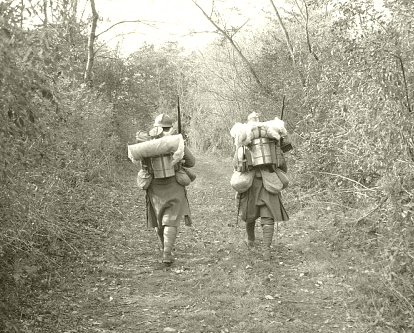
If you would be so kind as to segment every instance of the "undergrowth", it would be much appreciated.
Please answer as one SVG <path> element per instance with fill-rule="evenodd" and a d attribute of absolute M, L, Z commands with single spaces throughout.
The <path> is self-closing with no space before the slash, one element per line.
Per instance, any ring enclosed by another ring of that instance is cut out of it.
<path fill-rule="evenodd" d="M 395 163 L 395 169 L 387 176 L 380 177 L 373 185 L 366 186 L 352 179 L 345 179 L 339 175 L 330 175 L 319 181 L 318 185 L 305 191 L 289 192 L 291 202 L 301 210 L 301 215 L 306 216 L 322 227 L 324 231 L 315 241 L 327 244 L 341 264 L 336 267 L 337 271 L 349 276 L 358 293 L 354 301 L 366 320 L 374 327 L 400 332 L 411 332 L 414 328 L 414 273 L 413 269 L 414 259 L 413 239 L 414 235 L 414 197 L 413 166 L 411 162 Z M 294 182 L 304 176 L 299 173 L 292 172 Z"/>

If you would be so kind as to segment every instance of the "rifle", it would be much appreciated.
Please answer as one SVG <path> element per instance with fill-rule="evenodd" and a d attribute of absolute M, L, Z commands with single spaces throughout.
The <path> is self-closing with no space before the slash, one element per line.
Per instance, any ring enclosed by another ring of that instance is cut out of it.
<path fill-rule="evenodd" d="M 293 147 L 289 139 L 287 137 L 286 139 L 282 138 L 280 140 L 280 144 L 281 148 L 284 153 L 289 151 L 293 149 Z M 283 120 L 285 104 L 285 95 L 283 95 L 282 106 L 281 114 L 280 119 Z"/>
<path fill-rule="evenodd" d="M 178 123 L 177 121 L 178 133 L 181 134 L 182 134 L 181 114 L 179 94 L 177 95 L 177 117 Z M 192 220 L 190 215 L 185 215 L 184 217 L 185 225 L 187 226 L 191 226 L 192 224 Z M 185 191 L 185 195 L 188 203 L 187 193 L 186 189 Z"/>
<path fill-rule="evenodd" d="M 181 116 L 180 103 L 179 94 L 178 96 L 177 94 L 177 110 L 178 126 L 178 133 L 181 134 L 182 134 Z"/>

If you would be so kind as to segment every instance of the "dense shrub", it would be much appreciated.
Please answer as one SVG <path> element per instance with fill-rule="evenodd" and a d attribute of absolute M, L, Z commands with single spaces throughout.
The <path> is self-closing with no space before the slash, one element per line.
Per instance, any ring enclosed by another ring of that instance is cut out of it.
<path fill-rule="evenodd" d="M 44 286 L 44 276 L 50 276 L 58 263 L 76 256 L 85 244 L 83 233 L 90 228 L 102 228 L 101 217 L 112 209 L 107 206 L 103 209 L 99 202 L 102 192 L 102 186 L 110 185 L 113 180 L 115 162 L 123 152 L 120 142 L 114 127 L 112 106 L 103 99 L 70 79 L 68 75 L 52 76 L 53 68 L 59 67 L 59 62 L 49 63 L 54 51 L 44 46 L 45 40 L 39 31 L 25 31 L 20 29 L 16 9 L 3 2 L 0 6 L 1 21 L 0 34 L 0 142 L 0 221 L 0 330 L 5 330 L 8 319 L 16 315 L 22 315 L 25 300 L 36 287 Z"/>

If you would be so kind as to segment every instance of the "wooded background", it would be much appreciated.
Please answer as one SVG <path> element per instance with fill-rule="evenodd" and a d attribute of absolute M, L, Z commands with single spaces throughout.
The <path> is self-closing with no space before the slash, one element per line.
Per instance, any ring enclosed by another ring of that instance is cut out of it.
<path fill-rule="evenodd" d="M 102 227 L 102 222 L 112 217 L 113 208 L 99 204 L 102 189 L 116 181 L 116 171 L 127 159 L 126 144 L 134 142 L 136 130 L 150 128 L 155 115 L 166 112 L 174 117 L 179 96 L 183 118 L 183 128 L 192 149 L 199 153 L 211 153 L 231 156 L 234 149 L 229 131 L 235 122 L 244 122 L 251 111 L 259 112 L 263 121 L 279 116 L 284 104 L 284 119 L 295 148 L 288 158 L 292 185 L 287 198 L 291 214 L 304 209 L 311 209 L 332 216 L 332 239 L 337 249 L 350 246 L 363 253 L 372 264 L 373 278 L 382 282 L 385 292 L 382 306 L 388 311 L 387 319 L 403 327 L 408 324 L 402 318 L 414 314 L 414 225 L 414 143 L 413 138 L 414 102 L 414 40 L 413 29 L 414 3 L 410 0 L 385 0 L 380 11 L 371 0 L 334 1 L 326 0 L 285 0 L 289 7 L 279 7 L 277 2 L 269 1 L 266 28 L 228 27 L 217 6 L 212 11 L 199 7 L 217 34 L 216 40 L 201 51 L 188 52 L 176 42 L 159 46 L 144 44 L 125 58 L 99 40 L 99 3 L 90 2 L 93 15 L 86 19 L 79 19 L 78 0 L 30 1 L 0 1 L 0 295 L 0 312 L 4 321 L 12 319 L 35 283 L 49 279 L 57 262 L 88 242 L 85 236 L 90 229 Z"/>

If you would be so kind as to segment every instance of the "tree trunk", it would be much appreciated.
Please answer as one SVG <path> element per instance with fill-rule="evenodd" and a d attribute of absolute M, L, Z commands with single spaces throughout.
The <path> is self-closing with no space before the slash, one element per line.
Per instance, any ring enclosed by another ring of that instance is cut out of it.
<path fill-rule="evenodd" d="M 95 4 L 95 0 L 90 0 L 92 12 L 92 20 L 91 29 L 88 41 L 88 55 L 86 68 L 84 76 L 84 81 L 87 85 L 92 86 L 92 73 L 94 61 L 94 44 L 96 36 L 97 20 L 98 22 L 99 16 L 96 10 Z"/>
<path fill-rule="evenodd" d="M 43 10 L 44 18 L 43 25 L 45 30 L 47 29 L 48 25 L 48 18 L 47 7 L 48 5 L 47 0 L 43 0 Z"/>
<path fill-rule="evenodd" d="M 286 29 L 278 11 L 275 5 L 274 4 L 273 0 L 269 0 L 272 5 L 276 15 L 277 19 L 282 30 L 284 34 L 286 42 L 293 64 L 299 75 L 302 84 L 302 88 L 306 86 L 305 80 L 301 71 L 298 67 L 296 63 L 293 46 L 290 39 L 289 35 Z"/>
<path fill-rule="evenodd" d="M 303 0 L 303 3 L 305 10 L 306 15 L 305 15 L 300 6 L 297 0 L 295 0 L 296 5 L 300 13 L 302 18 L 305 23 L 305 29 L 306 39 L 308 47 L 309 52 L 312 54 L 316 61 L 319 61 L 319 59 L 317 55 L 316 55 L 314 51 L 310 40 L 309 29 L 309 15 L 308 6 L 305 1 L 306 0 Z"/>

